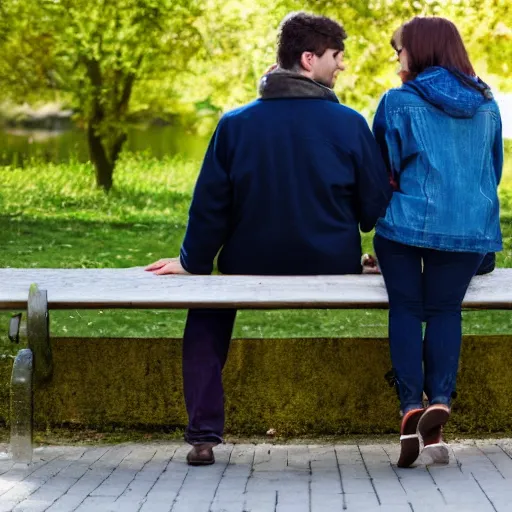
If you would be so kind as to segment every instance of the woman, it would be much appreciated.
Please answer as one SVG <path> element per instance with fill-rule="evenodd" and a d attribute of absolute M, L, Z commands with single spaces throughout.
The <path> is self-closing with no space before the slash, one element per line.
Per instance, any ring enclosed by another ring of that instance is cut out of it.
<path fill-rule="evenodd" d="M 394 33 L 392 43 L 401 66 L 400 75 L 404 85 L 386 92 L 379 105 L 373 128 L 396 189 L 385 216 L 377 222 L 374 245 L 389 297 L 389 333 L 391 357 L 402 411 L 400 467 L 408 467 L 418 458 L 420 447 L 418 433 L 423 439 L 424 449 L 435 462 L 448 462 L 448 451 L 441 438 L 442 428 L 449 418 L 451 401 L 454 396 L 461 342 L 461 305 L 470 281 L 482 262 L 485 254 L 502 249 L 497 188 L 501 176 L 503 156 L 500 114 L 489 87 L 476 76 L 457 28 L 448 19 L 415 17 Z M 429 406 L 424 410 L 422 401 L 423 391 L 428 396 Z M 425 339 L 422 335 L 422 321 L 426 322 Z"/>

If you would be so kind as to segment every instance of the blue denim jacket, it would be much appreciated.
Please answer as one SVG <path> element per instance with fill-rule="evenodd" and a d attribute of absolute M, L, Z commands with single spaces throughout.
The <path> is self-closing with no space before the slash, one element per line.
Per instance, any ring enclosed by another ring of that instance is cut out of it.
<path fill-rule="evenodd" d="M 488 87 L 481 81 L 454 71 L 439 67 L 431 67 L 419 75 L 416 79 L 386 93 L 382 98 L 375 116 L 373 130 L 392 176 L 398 184 L 384 217 L 377 222 L 376 232 L 381 236 L 404 244 L 441 250 L 484 253 L 502 250 L 497 187 L 501 177 L 503 162 L 503 148 L 500 113 Z"/>

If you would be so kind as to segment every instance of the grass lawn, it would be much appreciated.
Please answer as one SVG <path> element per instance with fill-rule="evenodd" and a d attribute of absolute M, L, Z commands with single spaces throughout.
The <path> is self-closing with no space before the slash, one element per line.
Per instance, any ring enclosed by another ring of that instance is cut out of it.
<path fill-rule="evenodd" d="M 115 190 L 108 195 L 95 189 L 92 168 L 89 164 L 41 165 L 36 164 L 24 169 L 0 168 L 0 267 L 68 268 L 125 267 L 145 265 L 161 257 L 177 256 L 186 225 L 188 208 L 199 164 L 178 159 L 157 160 L 141 155 L 125 155 L 116 172 Z M 371 336 L 386 336 L 387 311 L 248 311 L 241 312 L 234 332 L 237 337 Z M 151 337 L 182 336 L 185 311 L 156 311 L 108 310 L 104 311 L 54 311 L 51 316 L 51 334 L 63 336 L 144 336 Z M 506 143 L 505 172 L 501 190 L 503 231 L 505 250 L 498 255 L 498 266 L 512 268 L 512 140 Z M 512 333 L 512 315 L 508 312 L 466 312 L 464 316 L 464 332 L 473 334 Z M 0 354 L 13 351 L 6 337 L 9 313 L 0 311 Z M 364 235 L 364 251 L 371 251 L 371 235 Z"/>

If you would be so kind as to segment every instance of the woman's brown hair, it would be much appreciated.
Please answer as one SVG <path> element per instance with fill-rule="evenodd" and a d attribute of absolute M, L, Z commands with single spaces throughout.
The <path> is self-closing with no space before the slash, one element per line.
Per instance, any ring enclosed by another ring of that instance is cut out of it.
<path fill-rule="evenodd" d="M 434 66 L 439 66 L 451 69 L 455 69 L 467 75 L 474 76 L 476 75 L 459 32 L 455 25 L 447 19 L 439 17 L 415 17 L 394 32 L 391 42 L 392 46 L 398 51 L 402 48 L 406 48 L 408 56 L 409 75 L 413 78 L 428 68 Z"/>

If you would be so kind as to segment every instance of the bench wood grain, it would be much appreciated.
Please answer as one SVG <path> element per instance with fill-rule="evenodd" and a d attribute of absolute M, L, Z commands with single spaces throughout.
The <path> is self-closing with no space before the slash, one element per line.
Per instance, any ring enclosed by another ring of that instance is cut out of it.
<path fill-rule="evenodd" d="M 34 283 L 48 292 L 48 309 L 91 309 L 114 308 L 165 309 L 182 309 L 199 307 L 253 309 L 357 309 L 361 308 L 384 309 L 388 307 L 388 300 L 382 277 L 378 275 L 314 276 L 157 276 L 144 271 L 142 267 L 121 269 L 0 269 L 0 310 L 26 309 L 29 286 Z M 467 309 L 512 309 L 512 269 L 496 269 L 493 273 L 473 278 L 463 305 Z"/>

